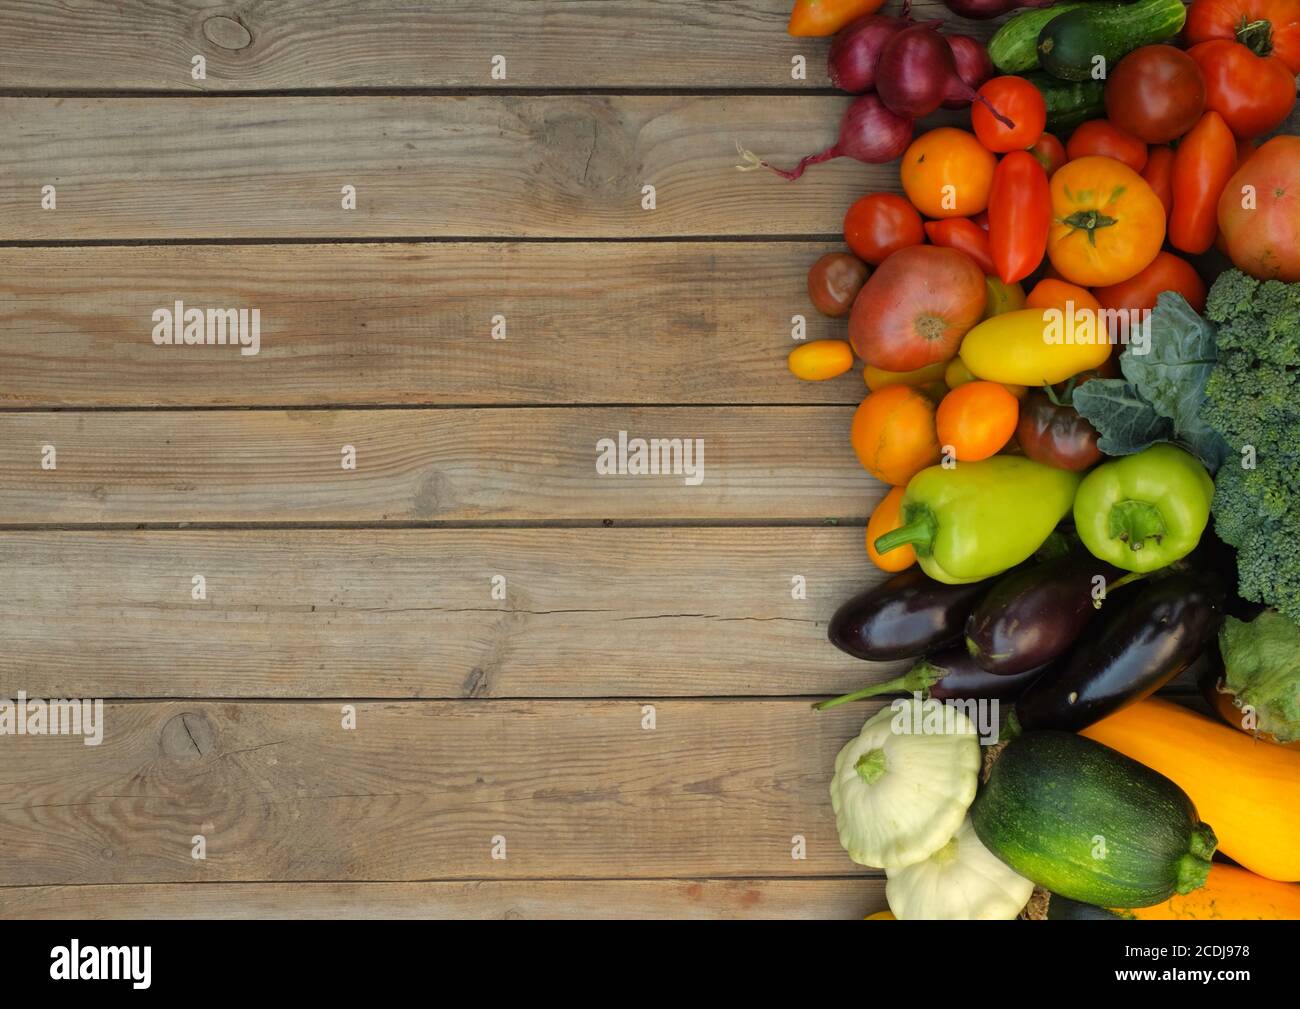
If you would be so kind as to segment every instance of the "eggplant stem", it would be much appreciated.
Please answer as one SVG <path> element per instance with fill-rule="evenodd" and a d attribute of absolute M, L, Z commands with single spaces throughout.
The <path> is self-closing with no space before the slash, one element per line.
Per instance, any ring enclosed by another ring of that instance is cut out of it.
<path fill-rule="evenodd" d="M 891 680 L 869 686 L 853 692 L 812 704 L 813 710 L 827 710 L 848 703 L 888 693 L 919 694 L 927 696 L 931 686 L 946 675 L 946 671 L 924 659 L 917 662 L 904 674 Z"/>

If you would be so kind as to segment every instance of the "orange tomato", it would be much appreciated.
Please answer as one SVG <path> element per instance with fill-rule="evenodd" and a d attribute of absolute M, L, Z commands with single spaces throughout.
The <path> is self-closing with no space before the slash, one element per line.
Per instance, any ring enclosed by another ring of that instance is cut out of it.
<path fill-rule="evenodd" d="M 1163 244 L 1166 224 L 1164 206 L 1143 178 L 1133 169 L 1111 158 L 1089 156 L 1067 163 L 1051 177 L 1052 221 L 1048 244 L 1048 258 L 1064 280 L 1086 287 L 1113 285 L 1134 276 L 1151 263 Z"/>
<path fill-rule="evenodd" d="M 1106 309 L 1128 309 L 1135 310 L 1154 309 L 1159 293 L 1171 291 L 1181 294 L 1198 314 L 1204 310 L 1206 298 L 1206 286 L 1189 262 L 1171 253 L 1162 250 L 1150 265 L 1133 277 L 1118 284 L 1096 288 L 1093 292 L 1101 306 Z"/>
<path fill-rule="evenodd" d="M 1146 143 L 1104 119 L 1086 121 L 1076 128 L 1065 148 L 1071 161 L 1088 156 L 1102 156 L 1112 158 L 1125 164 L 1136 172 L 1142 172 L 1148 159 L 1148 149 Z"/>
<path fill-rule="evenodd" d="M 794 349 L 788 356 L 788 369 L 798 378 L 810 381 L 819 381 L 834 378 L 848 371 L 853 365 L 853 351 L 847 341 L 827 339 L 809 342 Z"/>
<path fill-rule="evenodd" d="M 882 482 L 897 486 L 904 485 L 919 471 L 940 461 L 940 449 L 935 430 L 935 404 L 919 391 L 903 385 L 893 385 L 869 394 L 859 406 L 852 420 L 850 436 L 855 453 L 865 469 Z"/>
<path fill-rule="evenodd" d="M 864 380 L 867 387 L 874 391 L 893 385 L 903 385 L 913 387 L 923 387 L 940 380 L 944 377 L 945 362 L 938 362 L 921 368 L 905 372 L 894 372 L 869 366 L 864 367 Z"/>
<path fill-rule="evenodd" d="M 932 218 L 968 217 L 982 212 L 987 205 L 997 159 L 970 133 L 952 127 L 942 127 L 927 132 L 916 138 L 903 155 L 900 168 L 902 186 L 912 204 L 925 215 Z"/>
<path fill-rule="evenodd" d="M 875 550 L 874 543 L 877 538 L 902 526 L 901 503 L 906 487 L 898 486 L 891 489 L 874 509 L 867 524 L 865 539 L 867 552 L 872 562 L 880 569 L 889 572 L 896 572 L 904 570 L 916 562 L 916 555 L 912 546 L 906 544 L 889 551 L 882 555 Z"/>
<path fill-rule="evenodd" d="M 1072 302 L 1076 312 L 1085 309 L 1097 311 L 1101 306 L 1097 299 L 1086 289 L 1062 280 L 1051 278 L 1045 278 L 1038 283 L 1029 294 L 1026 303 L 1026 307 L 1043 309 L 1056 308 L 1065 313 L 1068 309 L 1068 303 Z"/>
<path fill-rule="evenodd" d="M 977 461 L 989 458 L 1005 446 L 1016 430 L 1019 417 L 1019 406 L 1015 396 L 998 383 L 986 381 L 972 381 L 952 390 L 941 402 L 936 413 L 936 432 L 943 452 L 951 451 L 958 461 Z"/>

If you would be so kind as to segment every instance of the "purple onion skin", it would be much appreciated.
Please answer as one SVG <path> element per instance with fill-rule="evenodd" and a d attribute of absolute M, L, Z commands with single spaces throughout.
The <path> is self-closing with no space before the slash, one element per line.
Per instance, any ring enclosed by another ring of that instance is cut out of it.
<path fill-rule="evenodd" d="M 945 36 L 953 55 L 957 73 L 962 82 L 973 91 L 977 91 L 983 84 L 994 76 L 995 69 L 984 45 L 972 37 L 958 34 Z M 970 100 L 965 97 L 947 98 L 943 103 L 943 107 L 952 109 L 964 107 Z"/>
<path fill-rule="evenodd" d="M 881 52 L 890 38 L 911 22 L 905 19 L 883 14 L 871 14 L 854 20 L 836 35 L 829 49 L 827 66 L 830 82 L 836 88 L 851 94 L 863 94 L 875 89 L 876 69 Z"/>
<path fill-rule="evenodd" d="M 841 157 L 849 157 L 866 163 L 881 164 L 900 158 L 912 140 L 915 125 L 911 118 L 893 112 L 875 95 L 863 95 L 854 100 L 844 113 L 837 142 L 825 151 L 805 157 L 792 170 L 779 169 L 765 161 L 760 162 L 747 152 L 745 156 L 790 181 L 798 179 L 808 167 Z"/>
<path fill-rule="evenodd" d="M 901 30 L 889 40 L 882 53 L 877 69 L 877 92 L 886 106 L 897 114 L 920 118 L 936 111 L 944 100 L 957 95 L 948 93 L 950 84 L 959 82 L 952 52 L 946 40 L 928 23 L 920 23 Z"/>
<path fill-rule="evenodd" d="M 983 20 L 992 18 L 1015 9 L 1049 6 L 1057 0 L 943 0 L 946 7 L 954 13 L 971 20 Z"/>

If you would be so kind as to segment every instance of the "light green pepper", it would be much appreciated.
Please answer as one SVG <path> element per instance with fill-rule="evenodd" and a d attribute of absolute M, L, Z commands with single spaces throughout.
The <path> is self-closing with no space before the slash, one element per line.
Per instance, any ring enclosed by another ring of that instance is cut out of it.
<path fill-rule="evenodd" d="M 951 469 L 936 465 L 921 471 L 908 483 L 901 505 L 903 526 L 875 540 L 878 554 L 907 543 L 914 547 L 921 568 L 933 579 L 950 584 L 970 583 L 997 575 L 1031 557 L 1070 509 L 1080 478 L 1076 473 L 1015 456 L 996 456 L 978 462 L 958 462 Z"/>

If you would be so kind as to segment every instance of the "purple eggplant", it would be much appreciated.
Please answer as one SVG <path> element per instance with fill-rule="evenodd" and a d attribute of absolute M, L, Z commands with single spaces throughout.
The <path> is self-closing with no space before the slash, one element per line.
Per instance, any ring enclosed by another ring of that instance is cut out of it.
<path fill-rule="evenodd" d="M 1067 652 L 1096 613 L 1095 592 L 1099 577 L 1103 586 L 1122 576 L 1123 572 L 1083 552 L 1074 552 L 1040 564 L 1013 572 L 997 581 L 971 612 L 965 629 L 967 648 L 982 668 L 996 674 L 1015 674 L 1047 664 Z"/>
<path fill-rule="evenodd" d="M 827 638 L 839 649 L 859 659 L 881 661 L 916 657 L 960 639 L 968 616 L 980 595 L 987 589 L 987 583 L 949 585 L 930 579 L 915 566 L 852 598 L 840 607 L 830 621 Z"/>
<path fill-rule="evenodd" d="M 1015 699 L 1044 669 L 1034 669 L 1014 675 L 998 675 L 987 672 L 978 666 L 964 647 L 955 646 L 918 661 L 902 676 L 812 705 L 816 710 L 824 710 L 854 701 L 884 694 L 908 694 L 921 693 L 940 700 L 979 699 Z"/>
<path fill-rule="evenodd" d="M 1055 729 L 1077 731 L 1119 709 L 1144 698 L 1189 668 L 1216 638 L 1223 619 L 1221 586 L 1214 580 L 1186 574 L 1172 574 L 1108 599 L 1096 626 L 1058 669 L 1035 680 L 1019 697 L 1013 714 L 1019 730 Z"/>

